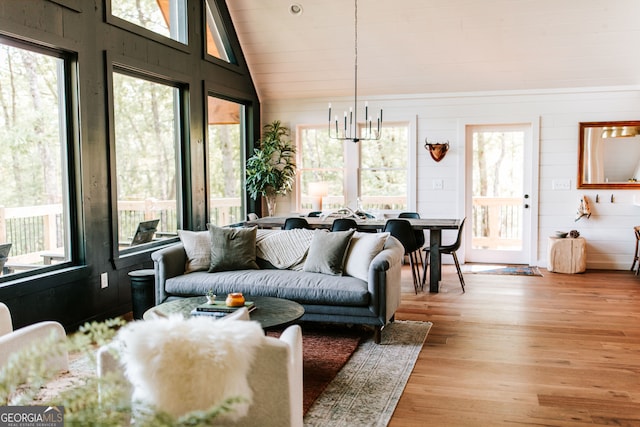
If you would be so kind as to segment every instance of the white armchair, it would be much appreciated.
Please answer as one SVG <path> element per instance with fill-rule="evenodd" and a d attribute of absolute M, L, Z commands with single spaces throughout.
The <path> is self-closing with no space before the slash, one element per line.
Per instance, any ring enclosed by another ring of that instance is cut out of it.
<path fill-rule="evenodd" d="M 302 386 L 302 340 L 301 329 L 297 324 L 286 329 L 279 339 L 266 336 L 260 338 L 264 341 L 257 347 L 253 363 L 250 368 L 248 378 L 249 385 L 253 393 L 253 401 L 248 410 L 248 414 L 237 421 L 220 420 L 216 419 L 216 425 L 249 427 L 254 426 L 266 426 L 281 427 L 285 426 L 302 427 L 303 423 L 302 402 L 303 391 Z M 98 349 L 97 362 L 98 376 L 102 377 L 110 373 L 114 373 L 127 383 L 124 372 L 124 367 L 118 359 L 118 345 L 114 342 Z M 214 322 L 225 322 L 228 318 L 234 320 L 239 319 L 248 321 L 249 315 L 244 307 L 226 318 L 218 320 L 210 320 Z"/>
<path fill-rule="evenodd" d="M 0 368 L 4 366 L 8 361 L 9 357 L 16 352 L 27 348 L 38 342 L 53 336 L 62 341 L 66 340 L 66 333 L 63 326 L 59 322 L 51 321 L 43 321 L 14 330 L 11 315 L 9 309 L 4 303 L 0 303 Z M 62 354 L 53 356 L 46 361 L 50 369 L 61 371 L 68 371 L 69 367 L 68 353 L 64 350 Z"/>

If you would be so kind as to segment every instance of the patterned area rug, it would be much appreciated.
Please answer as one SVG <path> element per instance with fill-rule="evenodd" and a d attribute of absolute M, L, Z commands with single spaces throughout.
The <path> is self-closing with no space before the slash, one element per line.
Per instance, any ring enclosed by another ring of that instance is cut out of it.
<path fill-rule="evenodd" d="M 473 270 L 469 273 L 480 274 L 507 275 L 535 276 L 543 276 L 538 267 L 532 266 L 505 266 L 507 267 L 496 268 L 484 270 Z"/>
<path fill-rule="evenodd" d="M 363 342 L 305 415 L 303 424 L 308 427 L 330 426 L 335 427 L 387 426 L 414 366 L 432 324 L 428 322 L 397 321 L 383 329 L 382 344 L 375 344 L 371 338 Z"/>
<path fill-rule="evenodd" d="M 387 426 L 412 370 L 432 324 L 428 322 L 396 321 L 382 330 L 382 344 L 375 344 L 371 333 L 364 333 L 358 329 L 338 331 L 330 327 L 325 332 L 321 328 L 311 327 L 303 335 L 304 365 L 304 425 L 309 427 L 328 426 L 335 427 Z M 83 378 L 95 375 L 95 365 L 86 357 L 73 355 L 70 361 L 70 372 L 61 375 L 43 388 L 35 403 L 53 399 L 60 392 L 83 382 Z"/>

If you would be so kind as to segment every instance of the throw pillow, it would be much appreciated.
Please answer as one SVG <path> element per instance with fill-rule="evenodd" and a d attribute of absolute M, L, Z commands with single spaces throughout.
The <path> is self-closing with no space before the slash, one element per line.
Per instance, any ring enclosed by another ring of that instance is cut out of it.
<path fill-rule="evenodd" d="M 304 271 L 313 272 L 335 275 L 342 275 L 345 256 L 351 239 L 356 230 L 352 230 L 337 232 L 330 232 L 326 230 L 315 230 L 303 269 Z"/>
<path fill-rule="evenodd" d="M 185 269 L 185 274 L 197 271 L 208 270 L 210 266 L 210 259 L 211 243 L 210 236 L 208 231 L 202 231 L 198 232 L 185 230 L 178 230 L 178 234 L 184 248 L 187 258 Z"/>
<path fill-rule="evenodd" d="M 249 228 L 223 228 L 208 224 L 211 241 L 211 247 L 209 272 L 249 269 L 259 269 L 256 260 L 256 233 L 257 227 Z"/>
<path fill-rule="evenodd" d="M 264 340 L 264 333 L 258 322 L 238 320 L 213 320 L 203 317 L 194 317 L 183 319 L 180 315 L 141 322 L 130 322 L 118 332 L 117 339 L 123 344 L 121 358 L 125 373 L 133 387 L 132 401 L 150 404 L 176 417 L 195 410 L 205 410 L 214 405 L 219 405 L 229 398 L 239 396 L 246 400 L 232 406 L 231 412 L 224 414 L 224 418 L 238 419 L 246 414 L 253 397 L 248 378 L 252 362 Z"/>
<path fill-rule="evenodd" d="M 386 232 L 382 233 L 364 233 L 356 232 L 352 238 L 347 254 L 345 264 L 345 274 L 366 281 L 368 280 L 368 273 L 370 264 L 373 259 L 383 248 L 390 233 Z"/>

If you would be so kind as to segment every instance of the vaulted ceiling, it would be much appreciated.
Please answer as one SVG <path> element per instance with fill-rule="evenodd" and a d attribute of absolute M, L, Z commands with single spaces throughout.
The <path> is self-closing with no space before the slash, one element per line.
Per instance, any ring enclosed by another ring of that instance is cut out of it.
<path fill-rule="evenodd" d="M 421 94 L 459 92 L 554 89 L 561 88 L 640 85 L 640 0 L 358 0 L 358 95 Z M 227 0 L 227 4 L 261 100 L 297 98 L 327 98 L 352 95 L 354 88 L 354 0 Z M 292 4 L 302 5 L 302 13 L 296 16 L 289 11 Z"/>

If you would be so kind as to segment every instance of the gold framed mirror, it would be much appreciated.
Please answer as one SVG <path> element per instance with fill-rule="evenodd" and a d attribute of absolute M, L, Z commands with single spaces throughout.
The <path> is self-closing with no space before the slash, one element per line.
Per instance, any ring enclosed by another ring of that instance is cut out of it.
<path fill-rule="evenodd" d="M 605 188 L 628 189 L 640 189 L 640 121 L 579 122 L 579 152 L 577 188 L 586 188 L 601 189 Z"/>

